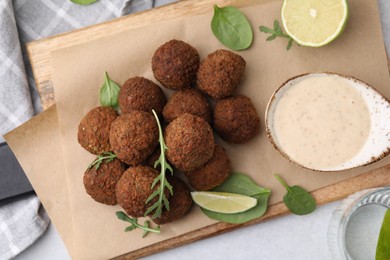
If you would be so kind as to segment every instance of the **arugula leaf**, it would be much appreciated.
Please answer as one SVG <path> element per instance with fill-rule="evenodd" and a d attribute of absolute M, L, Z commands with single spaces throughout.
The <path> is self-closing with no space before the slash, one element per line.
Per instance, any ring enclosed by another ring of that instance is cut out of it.
<path fill-rule="evenodd" d="M 249 48 L 252 43 L 253 39 L 253 34 L 251 26 L 248 20 L 244 14 L 238 9 L 234 7 L 230 6 L 220 8 L 216 5 L 214 5 L 214 15 L 211 22 L 211 28 L 213 33 L 218 40 L 223 44 L 229 48 L 236 51 L 245 49 Z"/>
<path fill-rule="evenodd" d="M 71 2 L 81 5 L 88 5 L 96 2 L 99 0 L 71 0 Z"/>
<path fill-rule="evenodd" d="M 149 232 L 157 233 L 160 233 L 160 226 L 158 226 L 155 229 L 150 227 L 150 222 L 145 220 L 144 225 L 139 224 L 137 218 L 133 218 L 129 217 L 122 211 L 117 211 L 116 214 L 117 218 L 124 221 L 131 223 L 131 225 L 127 227 L 126 227 L 124 231 L 127 232 L 131 231 L 137 228 L 142 229 L 143 231 L 143 236 L 142 234 L 143 239 Z"/>
<path fill-rule="evenodd" d="M 154 180 L 151 186 L 151 190 L 155 187 L 157 183 L 161 183 L 158 189 L 152 193 L 145 203 L 149 203 L 153 199 L 158 196 L 158 200 L 150 207 L 149 207 L 145 213 L 145 216 L 149 215 L 151 212 L 155 211 L 151 219 L 159 218 L 161 216 L 164 206 L 169 212 L 169 202 L 164 193 L 166 187 L 169 191 L 171 195 L 173 195 L 173 191 L 172 187 L 169 183 L 166 178 L 166 170 L 170 171 L 173 176 L 173 170 L 171 166 L 167 162 L 165 156 L 165 151 L 168 149 L 164 141 L 162 130 L 159 120 L 158 116 L 154 110 L 152 110 L 153 113 L 157 122 L 158 127 L 159 131 L 159 136 L 160 148 L 161 152 L 158 160 L 154 163 L 154 168 L 158 167 L 159 164 L 161 169 L 159 175 Z"/>
<path fill-rule="evenodd" d="M 238 224 L 244 223 L 253 219 L 261 217 L 265 213 L 267 209 L 268 204 L 268 200 L 271 192 L 270 189 L 260 187 L 249 177 L 243 174 L 239 173 L 232 173 L 232 175 L 221 185 L 213 189 L 213 191 L 227 192 L 236 193 L 252 197 L 257 199 L 257 205 L 253 208 L 247 211 L 239 213 L 231 214 L 227 214 L 214 212 L 201 208 L 204 214 L 213 219 L 229 223 Z"/>
<path fill-rule="evenodd" d="M 312 212 L 316 209 L 316 202 L 312 196 L 305 190 L 302 187 L 298 186 L 288 186 L 286 182 L 278 175 L 274 174 L 275 178 L 286 188 L 287 192 L 287 194 L 283 197 L 283 201 L 284 203 L 291 212 L 297 215 L 304 215 L 308 214 Z"/>
<path fill-rule="evenodd" d="M 105 74 L 104 83 L 100 89 L 100 102 L 102 106 L 105 106 L 112 107 L 116 110 L 119 110 L 118 97 L 120 89 L 119 85 L 110 79 L 107 72 L 105 72 Z"/>
<path fill-rule="evenodd" d="M 100 155 L 98 155 L 96 159 L 89 165 L 87 169 L 89 169 L 95 166 L 95 169 L 98 170 L 98 169 L 103 162 L 105 163 L 108 163 L 112 161 L 117 157 L 114 153 L 110 152 L 104 152 Z M 105 159 L 105 162 L 104 161 Z"/>
<path fill-rule="evenodd" d="M 275 20 L 274 23 L 274 28 L 272 29 L 265 26 L 260 26 L 259 28 L 261 32 L 268 33 L 272 35 L 266 38 L 267 41 L 271 41 L 277 38 L 278 37 L 284 38 L 288 40 L 287 50 L 288 50 L 292 47 L 293 41 L 293 39 L 287 34 L 283 33 L 282 28 L 281 28 L 278 20 Z"/>

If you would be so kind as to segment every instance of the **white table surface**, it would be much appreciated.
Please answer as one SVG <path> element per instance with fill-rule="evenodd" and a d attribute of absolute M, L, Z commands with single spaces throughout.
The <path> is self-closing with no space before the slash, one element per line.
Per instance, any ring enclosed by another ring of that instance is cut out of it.
<path fill-rule="evenodd" d="M 216 260 L 221 259 L 265 259 L 269 260 L 276 259 L 293 259 L 308 260 L 319 259 L 324 260 L 331 259 L 327 246 L 327 227 L 331 217 L 332 212 L 337 206 L 339 202 L 335 202 L 321 206 L 311 214 L 304 216 L 289 215 L 246 227 L 220 235 L 205 239 L 156 254 L 145 258 L 150 260 L 183 259 L 205 260 L 210 259 Z M 70 259 L 65 247 L 52 223 L 45 235 L 41 238 L 32 246 L 15 258 L 19 260 L 35 260 Z"/>
<path fill-rule="evenodd" d="M 333 211 L 340 202 L 334 202 L 320 207 L 310 215 L 304 216 L 289 215 L 258 224 L 243 228 L 186 245 L 150 256 L 144 259 L 156 260 L 159 259 L 203 259 L 265 259 L 269 260 L 276 259 L 296 259 L 305 260 L 320 259 L 322 260 L 331 259 L 327 245 L 327 228 Z M 51 224 L 45 234 L 33 245 L 15 258 L 19 260 L 51 260 L 53 259 L 60 260 L 71 259 L 65 247 L 54 226 Z M 378 0 L 380 7 L 383 31 L 387 49 L 390 54 L 390 0 Z"/>

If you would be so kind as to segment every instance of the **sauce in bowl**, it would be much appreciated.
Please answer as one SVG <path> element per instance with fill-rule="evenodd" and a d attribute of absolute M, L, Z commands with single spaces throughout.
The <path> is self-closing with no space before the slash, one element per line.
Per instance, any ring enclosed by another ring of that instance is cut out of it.
<path fill-rule="evenodd" d="M 279 147 L 290 159 L 307 168 L 323 169 L 335 167 L 348 161 L 360 152 L 369 137 L 371 125 L 370 114 L 367 104 L 360 94 L 346 78 L 337 75 L 319 74 L 317 76 L 304 78 L 287 89 L 279 98 L 273 114 L 273 131 Z"/>

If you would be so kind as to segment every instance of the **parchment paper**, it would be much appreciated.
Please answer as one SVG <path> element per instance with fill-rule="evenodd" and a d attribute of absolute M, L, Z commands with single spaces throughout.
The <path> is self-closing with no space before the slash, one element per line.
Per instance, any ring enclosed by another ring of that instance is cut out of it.
<path fill-rule="evenodd" d="M 73 251 L 73 226 L 67 177 L 64 170 L 65 165 L 63 151 L 59 134 L 57 112 L 55 104 L 43 113 L 36 116 L 4 137 L 16 156 L 34 189 L 41 201 L 64 242 L 71 255 Z"/>
<path fill-rule="evenodd" d="M 77 142 L 77 127 L 80 120 L 91 108 L 98 105 L 99 89 L 103 81 L 103 71 L 108 71 L 112 79 L 122 84 L 127 78 L 138 75 L 154 80 L 150 67 L 150 61 L 155 49 L 166 41 L 174 38 L 184 40 L 197 48 L 202 59 L 211 52 L 223 47 L 212 34 L 209 25 L 212 13 L 203 15 L 181 18 L 93 41 L 58 51 L 53 53 L 53 76 L 59 121 L 60 139 L 64 148 L 63 162 L 57 164 L 52 155 L 47 153 L 46 159 L 34 157 L 40 170 L 47 172 L 43 166 L 52 159 L 54 168 L 62 169 L 55 174 L 67 176 L 69 183 L 70 210 L 73 221 L 73 246 L 71 254 L 74 258 L 91 259 L 109 258 L 215 223 L 205 217 L 196 206 L 184 219 L 162 227 L 162 235 L 150 235 L 144 239 L 140 239 L 141 231 L 137 230 L 127 233 L 122 231 L 127 224 L 116 219 L 115 212 L 121 207 L 101 205 L 93 201 L 85 192 L 82 182 L 83 172 L 94 157 L 82 149 Z M 285 50 L 287 42 L 281 38 L 269 43 L 265 41 L 267 35 L 259 32 L 258 25 L 272 26 L 274 19 L 280 19 L 280 2 L 242 9 L 252 23 L 254 32 L 254 41 L 251 49 L 239 53 L 247 62 L 245 77 L 237 92 L 251 97 L 262 120 L 269 97 L 287 79 L 298 74 L 309 72 L 331 71 L 354 76 L 374 86 L 386 96 L 390 97 L 390 82 L 376 1 L 354 0 L 350 2 L 350 17 L 348 25 L 342 36 L 330 45 L 320 48 L 307 48 L 294 45 L 290 51 Z M 303 169 L 290 163 L 275 151 L 265 135 L 263 123 L 262 133 L 246 145 L 230 145 L 217 138 L 217 142 L 224 146 L 232 162 L 233 170 L 244 172 L 253 178 L 258 184 L 272 189 L 271 204 L 280 201 L 284 191 L 280 184 L 272 177 L 272 173 L 280 173 L 289 183 L 300 185 L 311 191 L 337 182 L 389 163 L 390 158 L 386 158 L 375 164 L 358 169 L 335 173 L 317 173 Z M 56 187 L 48 185 L 39 197 L 44 196 L 48 203 L 57 198 Z M 42 138 L 40 147 L 52 146 L 59 148 L 61 144 L 52 145 L 57 139 Z M 56 216 L 56 222 L 61 223 L 69 221 L 69 216 Z M 30 128 L 38 128 L 37 123 Z M 47 182 L 44 178 L 38 182 Z M 68 235 L 72 232 L 63 231 Z M 33 162 L 26 162 L 27 166 Z"/>

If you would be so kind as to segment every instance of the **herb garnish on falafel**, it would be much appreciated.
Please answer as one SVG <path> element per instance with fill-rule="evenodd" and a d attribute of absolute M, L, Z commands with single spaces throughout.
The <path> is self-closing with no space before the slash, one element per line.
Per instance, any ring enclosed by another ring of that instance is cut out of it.
<path fill-rule="evenodd" d="M 112 161 L 117 157 L 114 153 L 110 152 L 103 152 L 102 154 L 98 155 L 98 157 L 89 165 L 87 169 L 91 169 L 94 166 L 96 170 L 98 170 L 100 166 L 103 162 L 108 163 Z"/>
<path fill-rule="evenodd" d="M 159 218 L 161 215 L 164 206 L 169 212 L 169 202 L 164 193 L 165 187 L 169 190 L 170 194 L 173 195 L 173 191 L 172 187 L 167 180 L 165 174 L 167 169 L 173 176 L 173 170 L 166 160 L 165 156 L 165 152 L 168 148 L 165 144 L 159 119 L 155 111 L 153 109 L 152 111 L 157 123 L 159 132 L 159 140 L 161 153 L 159 159 L 155 162 L 154 167 L 155 169 L 159 164 L 161 168 L 160 174 L 156 177 L 151 186 L 151 190 L 155 187 L 158 182 L 160 182 L 160 185 L 158 189 L 150 195 L 146 202 L 146 204 L 150 202 L 154 197 L 159 196 L 158 200 L 145 212 L 145 216 L 146 216 L 155 210 L 155 212 L 151 217 L 152 219 Z"/>

